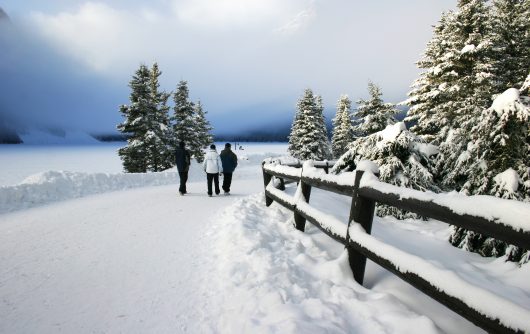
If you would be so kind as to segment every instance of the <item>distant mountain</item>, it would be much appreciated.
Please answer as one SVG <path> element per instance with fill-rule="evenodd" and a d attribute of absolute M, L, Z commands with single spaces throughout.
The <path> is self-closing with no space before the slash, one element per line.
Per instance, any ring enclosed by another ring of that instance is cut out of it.
<path fill-rule="evenodd" d="M 9 17 L 5 11 L 0 7 L 0 21 L 5 20 L 9 21 L 10 20 Z"/>

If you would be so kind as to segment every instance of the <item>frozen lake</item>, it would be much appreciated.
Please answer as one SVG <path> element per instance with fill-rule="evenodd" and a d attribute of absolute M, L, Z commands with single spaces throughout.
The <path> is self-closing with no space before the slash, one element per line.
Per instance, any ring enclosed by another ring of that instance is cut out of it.
<path fill-rule="evenodd" d="M 13 185 L 20 183 L 27 177 L 34 174 L 50 170 L 93 173 L 97 172 L 108 173 L 122 173 L 122 164 L 116 150 L 126 144 L 121 142 L 116 143 L 104 143 L 92 145 L 0 145 L 0 186 Z M 251 154 L 260 154 L 269 153 L 274 155 L 287 153 L 287 143 L 240 143 L 244 150 L 233 150 L 242 159 Z M 224 147 L 224 142 L 216 144 L 218 152 Z"/>

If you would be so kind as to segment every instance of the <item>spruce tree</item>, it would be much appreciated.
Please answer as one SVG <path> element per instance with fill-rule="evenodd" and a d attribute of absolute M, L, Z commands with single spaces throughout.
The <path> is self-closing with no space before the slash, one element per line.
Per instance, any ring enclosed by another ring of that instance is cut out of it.
<path fill-rule="evenodd" d="M 118 153 L 123 161 L 124 171 L 133 172 L 161 171 L 171 167 L 171 152 L 168 146 L 169 134 L 169 123 L 167 102 L 169 95 L 164 92 L 160 92 L 158 79 L 161 73 L 156 62 L 151 70 L 143 64 L 139 67 L 129 85 L 131 89 L 130 100 L 130 105 L 122 105 L 119 110 L 125 118 L 124 122 L 117 126 L 119 131 L 129 136 L 127 147 L 119 148 Z"/>
<path fill-rule="evenodd" d="M 347 95 L 342 95 L 339 100 L 337 104 L 337 110 L 335 118 L 333 120 L 332 151 L 334 157 L 337 158 L 339 157 L 347 151 L 347 146 L 354 141 L 354 136 L 352 127 L 351 110 L 351 101 Z"/>
<path fill-rule="evenodd" d="M 434 26 L 433 38 L 429 41 L 421 59 L 416 64 L 422 71 L 419 78 L 412 83 L 412 90 L 408 93 L 409 99 L 405 102 L 409 107 L 405 121 L 412 123 L 411 131 L 420 136 L 428 142 L 438 145 L 445 139 L 451 126 L 450 117 L 450 104 L 453 98 L 453 94 L 457 91 L 458 86 L 450 84 L 455 80 L 455 73 L 452 66 L 447 61 L 447 55 L 453 52 L 447 36 L 451 31 L 451 27 L 455 18 L 452 12 L 443 13 L 438 25 Z"/>
<path fill-rule="evenodd" d="M 288 149 L 291 155 L 296 158 L 302 160 L 321 160 L 328 159 L 331 155 L 323 111 L 322 101 L 320 96 L 315 96 L 311 89 L 306 89 L 303 96 L 299 100 L 297 104 L 297 109 L 289 137 L 289 145 Z"/>
<path fill-rule="evenodd" d="M 174 144 L 176 149 L 178 142 L 183 141 L 187 143 L 190 148 L 196 140 L 196 130 L 193 104 L 189 98 L 189 92 L 186 81 L 181 80 L 178 85 L 173 97 L 174 103 L 173 111 L 174 111 L 172 119 L 173 123 L 173 128 Z"/>
<path fill-rule="evenodd" d="M 444 38 L 449 47 L 446 53 L 443 57 L 445 66 L 451 69 L 452 79 L 447 82 L 447 86 L 451 92 L 451 99 L 443 104 L 437 110 L 447 121 L 448 127 L 439 135 L 440 150 L 434 172 L 446 190 L 455 189 L 459 191 L 465 180 L 448 178 L 448 173 L 453 170 L 461 154 L 467 145 L 471 128 L 476 124 L 482 110 L 487 108 L 491 103 L 491 98 L 495 93 L 495 68 L 491 22 L 489 18 L 489 10 L 485 0 L 459 0 L 458 5 L 458 10 L 453 13 L 452 19 L 447 21 L 446 32 Z"/>
<path fill-rule="evenodd" d="M 530 161 L 529 120 L 530 108 L 520 96 L 517 89 L 511 88 L 496 98 L 491 107 L 483 111 L 479 123 L 472 128 L 470 141 L 455 167 L 447 176 L 465 180 L 461 192 L 470 195 L 490 195 L 502 198 L 530 202 Z M 528 260 L 528 253 L 516 247 L 510 246 L 503 242 L 475 232 L 455 227 L 450 239 L 452 244 L 470 251 L 477 252 L 484 256 L 501 256 L 507 254 L 509 260 L 515 261 Z"/>
<path fill-rule="evenodd" d="M 530 68 L 530 1 L 526 0 L 494 0 L 492 11 L 492 30 L 494 47 L 495 67 L 495 74 L 497 87 L 497 91 L 503 91 L 509 88 L 518 88 L 522 86 Z"/>
<path fill-rule="evenodd" d="M 191 153 L 195 156 L 196 160 L 200 163 L 204 160 L 204 150 L 207 146 L 213 142 L 213 138 L 210 132 L 212 128 L 210 124 L 206 118 L 206 112 L 203 108 L 202 104 L 199 100 L 194 106 L 194 117 L 196 136 L 191 149 Z"/>
<path fill-rule="evenodd" d="M 366 136 L 382 130 L 387 126 L 395 123 L 394 116 L 397 112 L 394 105 L 390 103 L 385 103 L 382 99 L 382 93 L 380 88 L 371 82 L 368 82 L 368 89 L 370 96 L 369 100 L 365 100 L 361 99 L 357 101 L 358 106 L 356 113 L 356 117 L 362 119 L 358 126 L 354 128 L 354 132 L 361 134 L 362 136 Z"/>
<path fill-rule="evenodd" d="M 148 67 L 142 64 L 133 76 L 129 84 L 131 91 L 129 99 L 131 104 L 120 106 L 120 112 L 126 118 L 123 122 L 117 125 L 117 129 L 124 134 L 128 135 L 127 146 L 119 149 L 118 153 L 123 163 L 124 171 L 132 173 L 146 172 L 148 168 L 148 163 L 147 154 L 148 150 L 144 139 L 147 132 L 146 119 L 148 113 L 152 108 L 149 85 L 150 81 L 150 73 Z"/>
<path fill-rule="evenodd" d="M 148 156 L 148 169 L 155 172 L 164 170 L 173 166 L 173 157 L 171 145 L 171 137 L 169 116 L 168 113 L 170 108 L 167 104 L 170 94 L 159 90 L 159 78 L 162 73 L 159 69 L 158 64 L 154 63 L 150 71 L 150 79 L 149 83 L 150 89 L 150 97 L 153 104 L 153 109 L 146 119 L 148 123 L 147 126 L 149 129 L 146 139 L 146 144 L 149 149 Z"/>

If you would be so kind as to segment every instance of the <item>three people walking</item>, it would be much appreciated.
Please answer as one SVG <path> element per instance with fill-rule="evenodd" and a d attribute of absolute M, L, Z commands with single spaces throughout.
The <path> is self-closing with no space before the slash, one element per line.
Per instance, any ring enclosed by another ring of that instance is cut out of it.
<path fill-rule="evenodd" d="M 232 179 L 233 172 L 237 166 L 237 157 L 235 153 L 231 150 L 231 146 L 230 142 L 225 144 L 225 149 L 221 151 L 220 157 L 222 162 L 223 176 L 223 181 L 222 188 L 227 196 L 230 192 L 230 188 Z"/>
<path fill-rule="evenodd" d="M 213 143 L 210 147 L 210 150 L 206 153 L 204 162 L 203 163 L 203 168 L 207 175 L 207 188 L 208 188 L 207 192 L 210 197 L 212 196 L 212 180 L 215 186 L 215 191 L 216 195 L 220 195 L 219 182 L 219 175 L 223 172 L 223 168 L 222 164 L 221 159 L 216 150 L 216 147 Z"/>
<path fill-rule="evenodd" d="M 207 175 L 207 192 L 210 197 L 213 195 L 213 187 L 216 195 L 220 195 L 219 178 L 220 175 L 224 175 L 222 187 L 225 194 L 229 196 L 233 172 L 237 166 L 237 156 L 232 152 L 230 143 L 226 143 L 224 150 L 222 150 L 220 155 L 216 152 L 216 147 L 213 143 L 204 158 L 203 168 Z M 185 147 L 185 142 L 181 141 L 175 152 L 175 160 L 180 179 L 179 194 L 182 195 L 187 194 L 186 183 L 188 179 L 188 174 L 191 161 L 191 156 L 189 152 Z"/>

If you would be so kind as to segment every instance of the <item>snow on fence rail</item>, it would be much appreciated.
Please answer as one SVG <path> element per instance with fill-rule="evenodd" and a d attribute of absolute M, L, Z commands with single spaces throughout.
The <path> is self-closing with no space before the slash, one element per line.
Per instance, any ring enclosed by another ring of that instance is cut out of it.
<path fill-rule="evenodd" d="M 438 268 L 417 256 L 405 252 L 385 243 L 370 235 L 376 203 L 387 204 L 447 223 L 482 233 L 524 248 L 530 248 L 530 204 L 500 199 L 489 196 L 465 196 L 455 193 L 437 194 L 398 187 L 379 181 L 372 166 L 366 163 L 360 164 L 355 172 L 332 175 L 326 174 L 332 164 L 307 162 L 302 166 L 299 162 L 283 164 L 277 161 L 264 161 L 262 165 L 266 205 L 270 206 L 274 201 L 293 211 L 296 228 L 304 232 L 306 220 L 310 222 L 329 236 L 346 246 L 349 254 L 349 261 L 355 280 L 362 285 L 367 258 L 378 264 L 488 332 L 530 333 L 530 311 L 489 291 L 472 285 L 451 272 Z M 312 187 L 352 197 L 349 220 L 347 224 L 310 206 L 309 202 Z M 285 194 L 285 180 L 298 183 L 298 188 L 294 197 Z M 316 169 L 325 167 L 325 173 Z M 280 182 L 273 183 L 273 176 Z"/>

